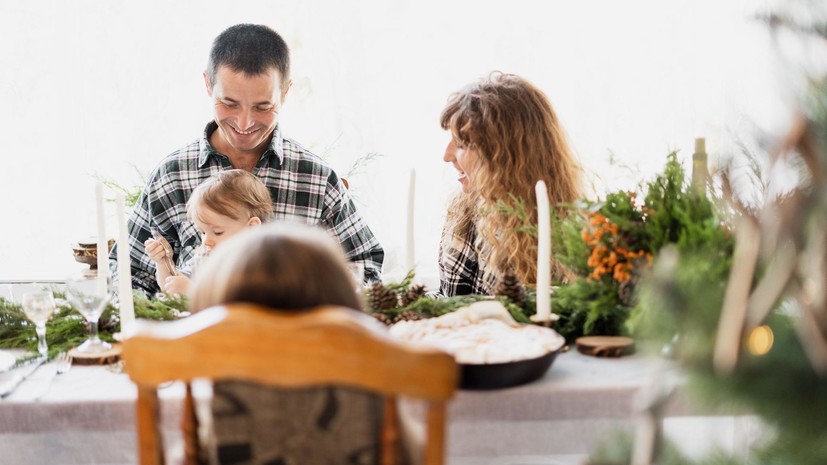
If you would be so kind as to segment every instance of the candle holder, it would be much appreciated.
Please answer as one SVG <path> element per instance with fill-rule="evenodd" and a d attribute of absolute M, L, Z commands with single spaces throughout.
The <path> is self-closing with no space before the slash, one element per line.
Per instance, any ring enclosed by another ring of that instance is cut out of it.
<path fill-rule="evenodd" d="M 547 316 L 548 317 L 543 317 L 539 315 L 535 314 L 530 316 L 529 318 L 533 323 L 541 326 L 550 327 L 553 322 L 559 320 L 559 315 L 552 313 Z"/>
<path fill-rule="evenodd" d="M 90 266 L 89 270 L 97 270 L 97 244 L 95 238 L 88 238 L 73 244 L 72 243 L 72 248 L 75 261 L 85 264 Z M 115 243 L 115 239 L 109 239 L 107 243 L 107 250 L 111 251 Z"/>

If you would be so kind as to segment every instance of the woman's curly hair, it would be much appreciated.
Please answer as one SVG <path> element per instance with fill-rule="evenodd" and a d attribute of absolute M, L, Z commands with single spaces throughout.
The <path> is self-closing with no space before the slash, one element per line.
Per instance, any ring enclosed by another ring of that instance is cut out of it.
<path fill-rule="evenodd" d="M 512 203 L 511 195 L 524 200 L 531 222 L 537 223 L 535 185 L 538 180 L 544 180 L 548 187 L 551 206 L 562 214 L 561 204 L 576 201 L 581 195 L 581 174 L 561 124 L 546 95 L 536 87 L 519 76 L 494 72 L 489 77 L 471 85 L 452 95 L 441 115 L 441 127 L 450 131 L 457 142 L 477 151 L 479 162 L 471 192 L 461 193 L 453 199 L 449 208 L 446 225 L 459 235 L 468 234 L 475 226 L 479 235 L 480 269 L 497 277 L 510 270 L 524 283 L 536 283 L 537 254 L 536 242 L 529 234 L 520 231 L 521 221 L 515 216 L 498 212 L 497 201 Z M 552 279 L 563 279 L 569 274 L 561 265 L 552 262 Z"/>

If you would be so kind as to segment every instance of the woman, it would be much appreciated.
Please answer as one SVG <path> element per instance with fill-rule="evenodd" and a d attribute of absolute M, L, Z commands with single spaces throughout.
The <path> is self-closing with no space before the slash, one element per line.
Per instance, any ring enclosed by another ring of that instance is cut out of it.
<path fill-rule="evenodd" d="M 212 463 L 378 463 L 378 432 L 381 426 L 383 398 L 355 389 L 316 388 L 312 389 L 275 389 L 251 383 L 226 381 L 215 383 L 211 414 L 200 413 L 200 423 L 209 425 L 208 454 Z M 248 228 L 229 239 L 202 263 L 190 286 L 191 308 L 196 311 L 212 306 L 232 302 L 247 302 L 287 311 L 301 311 L 323 305 L 345 306 L 357 311 L 362 307 L 355 291 L 356 283 L 349 270 L 341 247 L 323 231 L 298 224 L 275 223 L 256 228 Z"/>
<path fill-rule="evenodd" d="M 537 224 L 535 185 L 538 180 L 544 180 L 548 187 L 551 205 L 560 212 L 563 203 L 574 201 L 581 196 L 580 174 L 562 127 L 547 97 L 537 88 L 519 76 L 494 72 L 486 79 L 468 86 L 451 96 L 441 116 L 441 126 L 452 134 L 443 159 L 457 169 L 462 190 L 451 202 L 443 231 L 440 247 L 440 264 L 441 294 L 450 296 L 468 294 L 491 294 L 498 280 L 507 273 L 512 273 L 523 283 L 536 284 L 537 255 L 535 239 L 521 229 L 523 221 L 514 214 L 500 213 L 498 203 L 503 202 L 514 207 L 514 198 L 524 201 L 530 222 Z M 567 277 L 567 271 L 557 263 L 552 263 L 552 280 L 558 280 Z"/>

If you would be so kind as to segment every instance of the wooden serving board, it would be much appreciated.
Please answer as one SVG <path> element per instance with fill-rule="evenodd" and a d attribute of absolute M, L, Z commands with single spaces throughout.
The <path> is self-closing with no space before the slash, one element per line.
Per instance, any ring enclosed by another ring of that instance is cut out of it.
<path fill-rule="evenodd" d="M 120 359 L 122 350 L 120 344 L 113 344 L 109 350 L 103 352 L 90 354 L 88 353 L 80 352 L 75 348 L 71 349 L 69 352 L 73 359 L 72 363 L 79 365 L 106 365 L 118 362 Z"/>
<path fill-rule="evenodd" d="M 630 354 L 634 352 L 634 340 L 628 337 L 616 336 L 585 336 L 576 339 L 576 344 L 578 351 L 584 354 L 599 357 L 619 357 Z"/>

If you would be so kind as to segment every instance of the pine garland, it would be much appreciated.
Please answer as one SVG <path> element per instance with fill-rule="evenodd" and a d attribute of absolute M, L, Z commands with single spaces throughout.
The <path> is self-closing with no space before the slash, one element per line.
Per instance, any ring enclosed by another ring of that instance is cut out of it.
<path fill-rule="evenodd" d="M 48 357 L 53 358 L 60 352 L 69 350 L 86 340 L 89 334 L 85 319 L 64 298 L 63 292 L 53 291 L 60 304 L 46 325 L 46 340 L 49 347 Z M 33 352 L 37 351 L 37 338 L 34 324 L 29 321 L 18 304 L 0 298 L 0 348 L 22 349 Z M 134 293 L 135 316 L 139 318 L 158 320 L 174 320 L 186 315 L 187 303 L 184 297 L 172 297 L 166 296 L 155 299 L 147 299 L 143 293 Z M 107 305 L 99 320 L 99 336 L 103 341 L 114 342 L 113 334 L 120 331 L 120 321 L 118 309 L 111 305 Z M 18 358 L 18 364 L 23 363 L 37 355 Z"/>
<path fill-rule="evenodd" d="M 421 294 L 425 291 L 423 285 L 412 284 L 415 277 L 414 271 L 410 271 L 401 282 L 384 284 L 376 283 L 370 288 L 365 291 L 364 299 L 366 311 L 384 323 L 391 324 L 401 320 L 417 319 L 437 317 L 451 312 L 479 301 L 495 299 L 501 302 L 515 320 L 521 323 L 531 324 L 529 316 L 536 313 L 536 297 L 533 289 L 525 289 L 525 299 L 522 305 L 517 305 L 506 296 L 495 297 L 480 295 L 470 295 L 439 298 Z M 414 300 L 401 299 L 399 305 L 393 306 L 385 305 L 383 297 L 386 293 L 400 294 L 404 296 L 420 296 Z"/>

